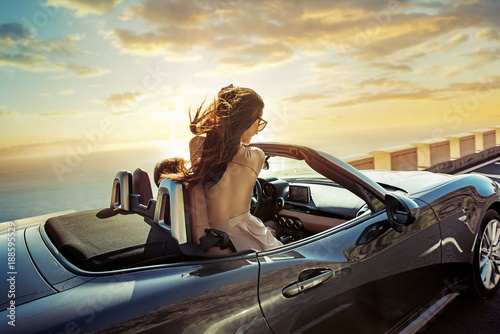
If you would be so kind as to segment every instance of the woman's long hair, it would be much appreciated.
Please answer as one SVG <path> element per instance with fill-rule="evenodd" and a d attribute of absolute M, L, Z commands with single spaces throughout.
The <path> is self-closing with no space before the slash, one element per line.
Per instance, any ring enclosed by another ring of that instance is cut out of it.
<path fill-rule="evenodd" d="M 203 104 L 198 108 L 193 119 L 191 119 L 190 128 L 191 132 L 196 135 L 206 134 L 206 138 L 198 156 L 183 180 L 190 186 L 200 182 L 205 186 L 210 186 L 216 184 L 224 173 L 229 163 L 237 152 L 240 146 L 241 136 L 262 114 L 264 103 L 261 97 L 251 89 L 231 85 L 220 90 L 217 98 L 203 111 Z"/>

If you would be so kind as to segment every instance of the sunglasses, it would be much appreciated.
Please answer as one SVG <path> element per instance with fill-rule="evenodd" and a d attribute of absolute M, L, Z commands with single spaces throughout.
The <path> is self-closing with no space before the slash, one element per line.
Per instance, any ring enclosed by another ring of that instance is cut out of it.
<path fill-rule="evenodd" d="M 261 132 L 266 126 L 268 122 L 261 118 L 259 118 L 261 122 L 259 123 L 258 128 L 258 132 Z"/>

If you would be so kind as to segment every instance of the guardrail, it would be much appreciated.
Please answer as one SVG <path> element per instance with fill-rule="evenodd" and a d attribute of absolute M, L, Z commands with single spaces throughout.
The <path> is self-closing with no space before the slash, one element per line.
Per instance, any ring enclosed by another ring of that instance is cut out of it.
<path fill-rule="evenodd" d="M 372 151 L 367 154 L 360 154 L 343 158 L 343 160 L 359 170 L 369 169 L 402 170 L 416 171 L 417 170 L 425 170 L 442 173 L 449 173 L 490 158 L 496 156 L 500 155 L 500 126 L 494 126 L 492 127 L 430 140 L 414 143 L 410 145 L 398 146 Z"/>

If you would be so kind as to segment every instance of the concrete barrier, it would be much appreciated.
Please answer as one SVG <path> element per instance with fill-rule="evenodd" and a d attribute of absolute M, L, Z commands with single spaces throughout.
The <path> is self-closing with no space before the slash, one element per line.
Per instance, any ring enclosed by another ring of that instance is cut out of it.
<path fill-rule="evenodd" d="M 375 159 L 375 169 L 396 170 L 409 170 L 413 171 L 418 170 L 417 161 L 417 147 L 409 145 L 403 145 L 405 146 L 400 146 L 388 148 L 381 150 L 372 151 L 368 154 L 372 155 Z"/>
<path fill-rule="evenodd" d="M 450 140 L 450 157 L 453 159 L 457 159 L 476 152 L 475 139 L 475 135 L 471 133 L 463 133 L 447 137 L 445 138 Z"/>
<path fill-rule="evenodd" d="M 496 146 L 496 134 L 494 129 L 480 129 L 482 130 L 471 131 L 471 133 L 475 135 L 475 146 L 476 152 L 479 152 L 487 149 Z"/>
<path fill-rule="evenodd" d="M 471 154 L 458 159 L 437 164 L 424 170 L 438 173 L 451 173 L 468 167 L 489 159 L 500 156 L 500 146 L 496 146 L 485 150 L 480 152 Z"/>
<path fill-rule="evenodd" d="M 500 145 L 500 124 L 499 126 L 495 126 L 491 127 L 494 131 L 495 129 L 496 137 L 496 145 Z"/>
<path fill-rule="evenodd" d="M 439 138 L 441 139 L 436 139 L 419 142 L 412 144 L 417 147 L 418 163 L 418 168 L 427 168 L 438 163 L 445 162 L 450 160 L 450 140 L 443 138 Z"/>
<path fill-rule="evenodd" d="M 478 163 L 484 160 L 490 159 L 496 156 L 500 156 L 500 125 L 492 127 L 454 135 L 443 138 L 428 140 L 412 144 L 387 148 L 370 152 L 369 155 L 361 154 L 350 156 L 342 159 L 352 166 L 360 170 L 373 169 L 396 170 L 424 170 L 441 173 L 450 173 Z"/>
<path fill-rule="evenodd" d="M 366 154 L 358 154 L 360 155 L 355 155 L 344 158 L 343 160 L 348 163 L 355 168 L 359 170 L 374 169 L 375 169 L 375 166 L 374 157 Z"/>

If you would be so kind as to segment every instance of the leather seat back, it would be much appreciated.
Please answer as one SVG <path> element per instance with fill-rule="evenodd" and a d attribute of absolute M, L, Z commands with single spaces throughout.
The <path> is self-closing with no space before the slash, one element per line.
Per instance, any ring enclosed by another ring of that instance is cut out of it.
<path fill-rule="evenodd" d="M 138 168 L 134 172 L 132 178 L 132 193 L 140 195 L 140 204 L 147 206 L 149 201 L 153 196 L 150 180 L 147 172 L 142 169 Z"/>

